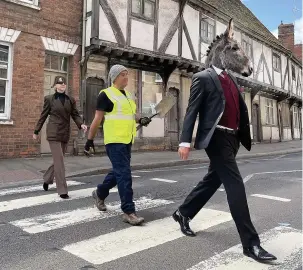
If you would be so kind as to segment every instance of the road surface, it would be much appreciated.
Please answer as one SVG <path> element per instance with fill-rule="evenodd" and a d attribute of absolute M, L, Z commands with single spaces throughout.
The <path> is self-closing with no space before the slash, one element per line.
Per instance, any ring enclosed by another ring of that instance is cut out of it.
<path fill-rule="evenodd" d="M 263 246 L 279 258 L 274 265 L 263 265 L 243 256 L 238 235 L 227 204 L 225 191 L 222 186 L 191 223 L 191 228 L 199 233 L 193 238 L 183 236 L 171 215 L 189 192 L 207 172 L 206 165 L 183 166 L 139 171 L 133 171 L 134 197 L 137 203 L 138 213 L 147 220 L 143 227 L 132 227 L 122 222 L 117 189 L 113 190 L 108 198 L 109 210 L 105 213 L 101 213 L 94 207 L 91 193 L 99 182 L 103 181 L 104 175 L 69 179 L 69 200 L 64 201 L 58 197 L 53 187 L 47 192 L 42 191 L 42 185 L 26 185 L 16 188 L 12 187 L 0 189 L 0 270 L 42 270 L 46 269 L 63 270 L 89 269 L 116 270 L 165 270 L 196 270 L 200 269 L 211 270 L 241 270 L 246 269 L 271 270 L 293 270 L 302 269 L 302 154 L 292 154 L 256 159 L 239 160 L 239 167 L 245 183 L 252 220 L 261 238 Z"/>

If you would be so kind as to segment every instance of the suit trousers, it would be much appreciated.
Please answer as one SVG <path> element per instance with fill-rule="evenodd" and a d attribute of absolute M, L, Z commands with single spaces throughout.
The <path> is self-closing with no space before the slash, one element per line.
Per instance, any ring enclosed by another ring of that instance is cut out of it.
<path fill-rule="evenodd" d="M 54 178 L 56 179 L 56 183 L 57 191 L 59 195 L 66 194 L 68 193 L 67 189 L 67 185 L 65 176 L 64 155 L 66 151 L 67 143 L 62 142 L 58 141 L 49 141 L 49 143 L 53 159 L 53 164 L 48 168 L 44 174 L 43 178 L 45 183 L 49 184 L 53 184 Z"/>
<path fill-rule="evenodd" d="M 258 234 L 255 229 L 250 216 L 244 184 L 235 159 L 240 145 L 238 136 L 216 129 L 212 137 L 208 146 L 205 150 L 210 160 L 210 164 L 208 172 L 205 176 L 191 192 L 187 197 L 184 202 L 179 208 L 180 213 L 184 216 L 193 219 L 194 217 L 209 200 L 217 190 L 222 183 L 226 191 L 230 211 L 240 236 L 243 247 L 247 247 L 260 244 L 260 240 Z"/>

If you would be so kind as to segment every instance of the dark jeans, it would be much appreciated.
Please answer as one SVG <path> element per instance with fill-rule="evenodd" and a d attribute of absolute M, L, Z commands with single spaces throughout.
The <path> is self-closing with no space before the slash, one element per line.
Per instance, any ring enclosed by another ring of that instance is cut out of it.
<path fill-rule="evenodd" d="M 109 195 L 109 190 L 117 185 L 121 201 L 121 208 L 124 213 L 130 214 L 135 212 L 135 205 L 133 201 L 133 197 L 132 180 L 130 164 L 131 156 L 131 144 L 114 143 L 112 144 L 107 144 L 106 147 L 107 154 L 112 164 L 112 171 L 108 173 L 103 183 L 97 186 L 97 194 L 100 199 L 103 200 Z"/>
<path fill-rule="evenodd" d="M 251 220 L 247 200 L 244 183 L 239 171 L 235 158 L 239 148 L 239 140 L 237 136 L 216 130 L 206 150 L 206 152 L 210 160 L 210 164 L 208 172 L 205 176 L 191 192 L 187 197 L 179 209 L 181 214 L 192 219 L 210 199 L 220 186 L 223 183 L 227 196 L 230 211 L 235 223 L 241 239 L 242 245 L 246 247 L 260 244 L 260 240 Z"/>

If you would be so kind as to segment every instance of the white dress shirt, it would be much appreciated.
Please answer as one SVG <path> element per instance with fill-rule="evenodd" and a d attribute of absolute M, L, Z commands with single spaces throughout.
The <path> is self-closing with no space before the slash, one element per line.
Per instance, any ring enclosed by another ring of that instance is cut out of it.
<path fill-rule="evenodd" d="M 221 73 L 224 71 L 222 69 L 218 68 L 213 65 L 212 66 L 216 72 L 218 76 L 222 74 Z M 191 144 L 186 142 L 182 142 L 178 145 L 181 147 L 186 147 L 190 148 Z M 220 126 L 220 127 L 225 128 L 227 127 Z"/>

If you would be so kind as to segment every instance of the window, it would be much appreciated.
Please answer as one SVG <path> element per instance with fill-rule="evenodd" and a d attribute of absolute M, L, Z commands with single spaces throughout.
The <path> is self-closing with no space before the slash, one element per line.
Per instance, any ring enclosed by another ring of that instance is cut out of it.
<path fill-rule="evenodd" d="M 0 43 L 0 119 L 9 119 L 10 117 L 10 113 L 11 107 L 10 109 L 11 99 L 11 67 L 12 69 L 11 64 L 12 63 L 11 56 L 11 48 L 10 46 L 3 43 Z"/>
<path fill-rule="evenodd" d="M 36 9 L 41 9 L 38 7 L 39 1 L 40 0 L 6 0 L 6 1 L 25 6 Z"/>
<path fill-rule="evenodd" d="M 157 73 L 156 72 L 155 78 L 155 82 L 158 83 L 162 83 L 162 77 Z"/>
<path fill-rule="evenodd" d="M 149 72 L 145 71 L 144 82 L 142 85 L 142 115 L 145 116 L 151 116 L 151 115 L 156 113 L 155 108 L 155 107 L 162 99 L 162 85 L 156 82 L 157 73 Z"/>
<path fill-rule="evenodd" d="M 265 104 L 266 110 L 266 124 L 273 125 L 275 124 L 274 117 L 274 109 L 273 105 L 274 101 L 271 99 L 266 99 L 266 106 Z"/>
<path fill-rule="evenodd" d="M 298 128 L 299 126 L 299 109 L 298 107 L 294 107 L 293 110 L 294 125 L 295 128 Z"/>
<path fill-rule="evenodd" d="M 295 67 L 294 65 L 291 66 L 292 70 L 292 80 L 296 81 L 294 80 L 296 80 Z"/>
<path fill-rule="evenodd" d="M 67 73 L 68 65 L 68 59 L 67 57 L 53 54 L 46 53 L 45 60 L 45 69 L 50 70 L 56 71 L 56 72 L 60 71 L 65 73 L 66 71 Z"/>
<path fill-rule="evenodd" d="M 215 36 L 215 21 L 209 18 L 202 18 L 201 23 L 201 40 L 205 43 L 211 43 L 213 40 Z"/>
<path fill-rule="evenodd" d="M 246 54 L 247 55 L 251 58 L 252 56 L 252 41 L 250 37 L 242 33 L 242 47 L 244 51 Z"/>
<path fill-rule="evenodd" d="M 155 5 L 156 7 L 156 0 L 132 0 L 132 15 L 148 20 L 154 20 L 155 18 L 155 14 L 156 10 Z"/>
<path fill-rule="evenodd" d="M 275 53 L 273 53 L 273 67 L 275 71 L 280 72 L 281 72 L 281 59 L 279 55 Z"/>

